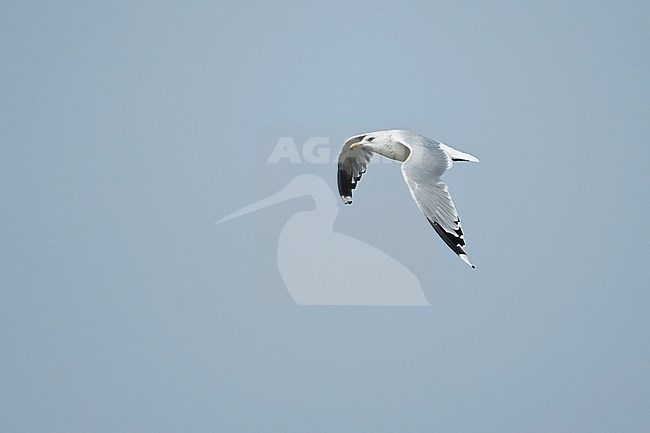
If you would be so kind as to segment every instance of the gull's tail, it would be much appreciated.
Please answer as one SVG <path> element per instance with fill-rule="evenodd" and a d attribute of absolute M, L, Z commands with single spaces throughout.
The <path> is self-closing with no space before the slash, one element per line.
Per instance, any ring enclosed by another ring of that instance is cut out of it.
<path fill-rule="evenodd" d="M 480 162 L 478 158 L 470 154 L 466 153 L 460 151 L 450 147 L 440 142 L 440 147 L 451 157 L 453 162 Z"/>

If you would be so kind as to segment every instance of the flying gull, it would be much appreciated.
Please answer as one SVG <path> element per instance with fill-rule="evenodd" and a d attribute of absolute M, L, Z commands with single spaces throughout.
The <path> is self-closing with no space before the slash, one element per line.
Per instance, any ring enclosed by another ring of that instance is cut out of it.
<path fill-rule="evenodd" d="M 352 204 L 352 192 L 364 173 L 373 153 L 402 162 L 401 168 L 403 176 L 418 207 L 441 238 L 463 261 L 473 268 L 476 268 L 469 260 L 464 250 L 465 242 L 459 216 L 448 190 L 448 186 L 439 179 L 456 162 L 479 162 L 478 158 L 452 148 L 434 140 L 409 131 L 401 130 L 386 130 L 356 135 L 347 139 L 339 155 L 338 162 L 338 187 L 340 195 L 346 204 Z"/>

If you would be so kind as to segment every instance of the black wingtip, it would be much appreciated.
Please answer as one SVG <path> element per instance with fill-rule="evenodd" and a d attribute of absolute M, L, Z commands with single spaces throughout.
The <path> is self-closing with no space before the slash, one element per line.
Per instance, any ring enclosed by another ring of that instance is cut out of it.
<path fill-rule="evenodd" d="M 467 257 L 467 255 L 462 247 L 466 244 L 463 238 L 463 233 L 460 227 L 453 233 L 450 233 L 444 230 L 438 223 L 427 218 L 427 219 L 431 225 L 442 239 L 450 248 L 453 252 L 457 254 L 461 259 L 473 269 L 476 269 L 475 265 L 472 264 Z"/>

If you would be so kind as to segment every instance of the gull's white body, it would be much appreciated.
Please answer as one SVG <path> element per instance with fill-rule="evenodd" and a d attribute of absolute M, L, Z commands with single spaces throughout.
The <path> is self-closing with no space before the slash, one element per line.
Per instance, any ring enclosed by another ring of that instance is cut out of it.
<path fill-rule="evenodd" d="M 346 204 L 352 204 L 352 191 L 365 171 L 373 153 L 402 162 L 402 173 L 414 200 L 431 225 L 444 241 L 465 263 L 474 268 L 463 249 L 465 242 L 458 214 L 445 183 L 440 180 L 442 175 L 453 166 L 453 161 L 479 162 L 478 158 L 445 145 L 439 142 L 412 132 L 403 130 L 389 130 L 362 134 L 351 137 L 345 142 L 338 159 L 338 186 L 340 195 Z"/>

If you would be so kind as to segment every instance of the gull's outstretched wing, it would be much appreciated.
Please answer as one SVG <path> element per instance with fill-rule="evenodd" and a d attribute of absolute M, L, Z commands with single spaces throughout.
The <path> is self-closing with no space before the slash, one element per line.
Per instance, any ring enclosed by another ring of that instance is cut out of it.
<path fill-rule="evenodd" d="M 402 164 L 402 170 L 405 180 L 416 203 L 434 229 L 443 240 L 465 263 L 474 268 L 463 248 L 465 242 L 458 213 L 449 192 L 448 187 L 440 178 L 444 172 L 452 166 L 452 160 L 449 154 L 437 143 L 432 140 L 423 146 L 411 146 L 407 143 L 403 143 L 412 150 L 407 160 Z"/>
<path fill-rule="evenodd" d="M 337 180 L 339 193 L 345 204 L 352 204 L 352 190 L 355 189 L 358 182 L 361 178 L 372 156 L 372 151 L 358 147 L 350 149 L 351 145 L 359 142 L 364 138 L 366 134 L 363 134 L 351 137 L 345 142 L 339 155 L 338 162 L 338 169 Z"/>

